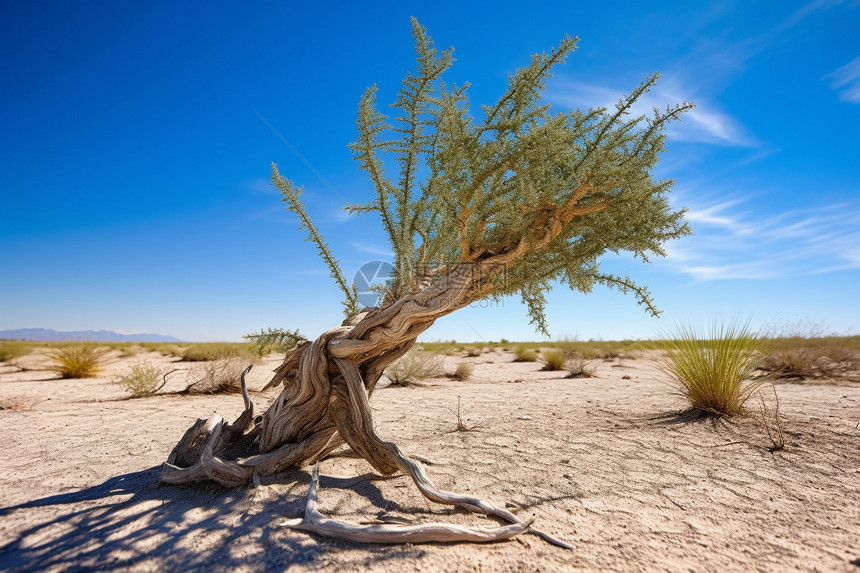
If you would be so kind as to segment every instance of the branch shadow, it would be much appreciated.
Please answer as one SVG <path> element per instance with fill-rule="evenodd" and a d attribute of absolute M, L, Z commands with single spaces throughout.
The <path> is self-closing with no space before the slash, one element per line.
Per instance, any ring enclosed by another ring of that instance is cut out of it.
<path fill-rule="evenodd" d="M 310 474 L 298 469 L 266 478 L 266 495 L 259 495 L 255 488 L 225 488 L 215 485 L 176 486 L 159 485 L 159 466 L 144 470 L 120 475 L 83 490 L 53 495 L 0 509 L 0 571 L 90 570 L 140 568 L 159 570 L 196 570 L 200 569 L 261 571 L 283 570 L 292 565 L 330 562 L 333 553 L 346 570 L 359 569 L 369 561 L 380 562 L 403 558 L 416 559 L 426 552 L 413 546 L 366 545 L 331 539 L 277 527 L 281 520 L 303 516 Z M 377 487 L 363 482 L 353 489 L 375 506 L 393 508 Z M 337 478 L 323 482 L 337 488 Z"/>

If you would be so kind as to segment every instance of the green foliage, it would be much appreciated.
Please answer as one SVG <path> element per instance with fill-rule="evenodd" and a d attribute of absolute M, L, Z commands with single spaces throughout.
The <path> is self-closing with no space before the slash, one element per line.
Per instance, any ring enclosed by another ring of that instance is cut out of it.
<path fill-rule="evenodd" d="M 242 337 L 254 345 L 254 352 L 259 358 L 273 352 L 284 353 L 293 348 L 298 344 L 307 340 L 304 336 L 301 335 L 298 329 L 291 331 L 278 328 L 268 328 L 257 333 L 248 334 Z"/>
<path fill-rule="evenodd" d="M 330 275 L 345 295 L 343 302 L 345 316 L 349 317 L 358 313 L 360 309 L 355 285 L 347 286 L 346 280 L 333 254 L 305 209 L 300 197 L 302 189 L 280 175 L 275 164 L 271 163 L 273 184 L 281 190 L 283 201 L 287 204 L 287 208 L 298 216 L 301 222 L 300 229 L 307 229 L 308 235 L 307 240 L 313 242 L 317 247 L 320 256 L 329 268 Z"/>
<path fill-rule="evenodd" d="M 55 362 L 50 368 L 63 378 L 71 379 L 95 377 L 99 373 L 105 350 L 90 343 L 73 343 L 54 349 L 51 355 Z"/>
<path fill-rule="evenodd" d="M 114 382 L 130 393 L 135 398 L 153 395 L 167 382 L 161 379 L 166 374 L 161 368 L 151 365 L 133 365 L 126 373 L 118 377 Z"/>
<path fill-rule="evenodd" d="M 566 357 L 563 351 L 559 349 L 548 349 L 542 353 L 541 359 L 544 364 L 543 370 L 552 371 L 563 370 L 566 362 Z"/>
<path fill-rule="evenodd" d="M 715 414 L 730 415 L 742 413 L 744 404 L 762 383 L 751 379 L 760 355 L 759 350 L 761 340 L 757 334 L 751 331 L 747 323 L 742 325 L 713 325 L 708 333 L 700 333 L 690 326 L 680 325 L 675 336 L 666 341 L 667 347 L 665 358 L 660 364 L 661 370 L 669 377 L 670 381 L 694 408 Z"/>
<path fill-rule="evenodd" d="M 652 179 L 651 172 L 663 151 L 666 126 L 693 106 L 687 102 L 648 115 L 631 115 L 632 107 L 655 85 L 658 75 L 649 76 L 611 110 L 606 108 L 555 112 L 540 100 L 551 72 L 575 50 L 577 39 L 566 36 L 552 52 L 533 55 L 530 64 L 511 75 L 506 90 L 494 104 L 481 106 L 479 113 L 472 113 L 466 86 L 447 85 L 441 75 L 453 64 L 452 49 L 437 51 L 426 30 L 412 19 L 418 70 L 407 75 L 392 107 L 397 111 L 392 123 L 376 109 L 376 85 L 369 87 L 359 102 L 356 139 L 350 146 L 355 158 L 369 177 L 376 193 L 369 203 L 349 207 L 355 213 L 375 213 L 381 220 L 395 255 L 394 276 L 387 285 L 386 305 L 468 264 L 480 270 L 483 282 L 474 299 L 520 294 L 537 329 L 546 334 L 545 293 L 556 280 L 586 294 L 597 284 L 633 293 L 650 313 L 658 314 L 648 291 L 628 278 L 601 272 L 599 260 L 606 253 L 628 252 L 645 262 L 664 254 L 663 243 L 690 233 L 681 210 L 673 210 L 666 199 L 673 181 Z M 346 298 L 347 315 L 356 312 L 356 300 L 333 257 L 299 201 L 299 189 L 273 168 L 273 177 L 289 206 L 300 218 Z M 396 180 L 386 173 L 385 160 L 394 160 L 400 170 Z"/>
<path fill-rule="evenodd" d="M 391 380 L 392 384 L 404 386 L 419 380 L 444 376 L 442 357 L 435 353 L 413 349 L 389 366 L 385 371 L 385 375 Z"/>

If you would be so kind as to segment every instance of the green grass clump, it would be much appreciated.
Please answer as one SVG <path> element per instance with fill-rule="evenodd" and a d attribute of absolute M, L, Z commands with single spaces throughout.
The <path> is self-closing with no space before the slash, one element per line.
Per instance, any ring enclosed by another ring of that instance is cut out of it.
<path fill-rule="evenodd" d="M 154 395 L 166 382 L 161 379 L 165 374 L 161 368 L 150 365 L 133 365 L 127 373 L 122 375 L 113 382 L 120 385 L 134 397 L 142 397 Z"/>
<path fill-rule="evenodd" d="M 543 370 L 552 371 L 556 371 L 564 369 L 567 358 L 562 350 L 555 348 L 549 349 L 543 352 L 541 360 L 544 364 Z"/>
<path fill-rule="evenodd" d="M 742 413 L 744 404 L 763 382 L 750 380 L 760 356 L 759 349 L 761 341 L 758 335 L 750 330 L 749 323 L 739 326 L 735 324 L 712 326 L 708 333 L 700 333 L 690 326 L 680 325 L 676 335 L 665 342 L 666 354 L 660 365 L 661 370 L 669 377 L 670 381 L 689 402 L 693 408 L 714 414 L 731 415 Z"/>
<path fill-rule="evenodd" d="M 105 350 L 89 343 L 73 343 L 54 349 L 50 356 L 57 362 L 50 368 L 63 378 L 68 379 L 90 378 L 95 376 L 99 373 Z"/>
<path fill-rule="evenodd" d="M 443 363 L 441 356 L 437 353 L 420 350 L 412 350 L 390 365 L 385 371 L 385 375 L 391 380 L 392 384 L 404 386 L 419 380 L 444 376 Z"/>
<path fill-rule="evenodd" d="M 516 356 L 514 362 L 534 362 L 538 360 L 538 354 L 536 350 L 531 349 L 524 345 L 519 345 L 521 346 L 516 347 L 514 351 Z"/>

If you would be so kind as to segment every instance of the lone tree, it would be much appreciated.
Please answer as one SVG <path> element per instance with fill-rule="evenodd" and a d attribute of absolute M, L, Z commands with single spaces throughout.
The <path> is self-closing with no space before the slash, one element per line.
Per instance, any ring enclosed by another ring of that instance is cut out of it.
<path fill-rule="evenodd" d="M 284 386 L 279 397 L 258 417 L 245 391 L 245 412 L 231 425 L 218 416 L 199 420 L 186 433 L 163 467 L 160 480 L 174 484 L 213 480 L 229 487 L 247 483 L 255 473 L 267 476 L 290 466 L 316 462 L 345 443 L 383 475 L 399 472 L 410 475 L 421 492 L 431 500 L 496 517 L 510 525 L 490 530 L 447 525 L 362 527 L 323 518 L 315 509 L 316 471 L 311 486 L 305 518 L 288 523 L 295 527 L 355 540 L 382 542 L 495 540 L 530 531 L 563 546 L 507 511 L 477 499 L 437 489 L 417 462 L 375 434 L 368 400 L 386 367 L 409 350 L 419 335 L 439 318 L 484 298 L 520 294 L 537 329 L 546 333 L 544 294 L 554 281 L 564 281 L 575 291 L 589 292 L 597 283 L 632 293 L 650 314 L 658 314 L 647 289 L 626 278 L 602 272 L 598 262 L 603 253 L 627 251 L 647 262 L 652 255 L 664 255 L 662 243 L 689 233 L 682 211 L 673 210 L 666 199 L 673 181 L 655 181 L 650 173 L 663 149 L 666 125 L 693 106 L 686 102 L 649 115 L 631 116 L 631 107 L 654 85 L 658 76 L 650 76 L 611 110 L 600 108 L 556 113 L 540 101 L 547 77 L 576 47 L 577 38 L 566 37 L 548 54 L 534 54 L 529 65 L 510 76 L 508 87 L 496 103 L 471 114 L 466 86 L 446 85 L 440 78 L 453 62 L 452 49 L 437 51 L 424 27 L 412 20 L 418 71 L 407 75 L 393 107 L 398 111 L 393 123 L 376 109 L 376 86 L 368 88 L 360 100 L 357 121 L 358 139 L 349 146 L 375 187 L 375 198 L 367 204 L 349 207 L 353 212 L 378 214 L 394 252 L 394 270 L 379 307 L 360 309 L 355 288 L 349 284 L 300 200 L 301 189 L 272 167 L 272 178 L 287 205 L 300 219 L 345 296 L 345 321 L 312 342 L 302 341 L 289 352 L 267 387 Z M 394 180 L 383 167 L 383 159 L 396 161 L 400 174 Z"/>

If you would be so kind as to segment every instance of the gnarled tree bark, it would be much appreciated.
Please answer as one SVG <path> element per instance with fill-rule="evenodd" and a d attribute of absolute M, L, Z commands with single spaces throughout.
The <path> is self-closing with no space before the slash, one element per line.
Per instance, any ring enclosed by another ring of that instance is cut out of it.
<path fill-rule="evenodd" d="M 410 476 L 428 500 L 499 518 L 511 525 L 491 530 L 441 527 L 437 524 L 407 528 L 387 527 L 356 533 L 361 527 L 321 518 L 310 500 L 306 520 L 289 524 L 295 527 L 360 541 L 491 541 L 530 531 L 561 547 L 570 546 L 534 529 L 513 514 L 475 498 L 440 490 L 432 483 L 419 463 L 405 455 L 395 444 L 381 440 L 375 434 L 368 399 L 386 367 L 411 349 L 418 336 L 439 318 L 487 295 L 490 279 L 507 257 L 498 257 L 485 263 L 462 264 L 421 291 L 407 296 L 381 309 L 368 309 L 314 340 L 290 351 L 266 387 L 284 386 L 279 396 L 262 416 L 253 416 L 253 404 L 245 396 L 245 410 L 233 424 L 228 424 L 219 416 L 198 420 L 186 433 L 163 466 L 160 480 L 173 484 L 212 480 L 229 487 L 248 483 L 254 474 L 269 475 L 292 466 L 316 462 L 345 442 L 384 476 L 399 472 Z"/>

